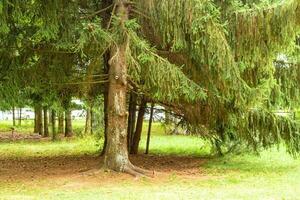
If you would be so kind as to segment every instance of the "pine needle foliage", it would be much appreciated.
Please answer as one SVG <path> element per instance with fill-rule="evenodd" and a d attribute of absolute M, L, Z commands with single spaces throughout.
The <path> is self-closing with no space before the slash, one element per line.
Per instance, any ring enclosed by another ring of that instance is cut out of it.
<path fill-rule="evenodd" d="M 299 96 L 299 67 L 298 60 L 288 67 L 275 67 L 274 60 L 281 54 L 298 58 L 299 51 L 295 45 L 295 38 L 300 32 L 300 0 L 233 0 L 223 1 L 201 0 L 136 0 L 128 1 L 128 9 L 131 17 L 121 29 L 118 25 L 120 21 L 115 14 L 116 7 L 115 3 L 104 10 L 111 9 L 113 15 L 106 18 L 100 5 L 105 1 L 83 0 L 66 1 L 62 0 L 44 1 L 40 0 L 28 1 L 9 0 L 0 2 L 0 66 L 3 73 L 0 78 L 2 86 L 16 85 L 21 89 L 26 85 L 37 94 L 53 92 L 57 96 L 82 96 L 88 87 L 81 84 L 77 86 L 63 85 L 91 79 L 83 76 L 93 74 L 89 69 L 96 69 L 100 74 L 103 63 L 102 55 L 110 49 L 114 48 L 123 40 L 128 39 L 126 50 L 126 58 L 129 69 L 128 80 L 140 92 L 154 100 L 168 105 L 174 105 L 171 109 L 183 116 L 190 130 L 201 136 L 225 144 L 228 140 L 245 141 L 254 148 L 270 146 L 284 141 L 292 155 L 300 151 L 299 129 L 297 123 L 288 118 L 280 117 L 273 113 L 273 108 L 296 106 Z M 11 80 L 11 74 L 17 71 L 19 81 L 15 84 Z M 107 26 L 103 27 L 103 21 L 107 22 Z M 37 69 L 46 71 L 41 74 Z M 104 78 L 98 81 L 108 81 Z"/>
<path fill-rule="evenodd" d="M 128 29 L 128 35 L 131 42 L 130 47 L 127 54 L 130 65 L 130 74 L 132 75 L 133 79 L 140 87 L 141 91 L 142 91 L 152 98 L 162 102 L 167 102 L 171 103 L 183 101 L 189 102 L 193 102 L 196 100 L 204 100 L 206 97 L 206 92 L 197 84 L 188 78 L 186 76 L 179 67 L 171 63 L 166 59 L 162 57 L 157 54 L 155 49 L 150 47 L 148 43 L 137 35 L 135 31 Z"/>
<path fill-rule="evenodd" d="M 207 101 L 197 103 L 197 105 L 184 105 L 181 113 L 185 118 L 191 131 L 216 141 L 225 142 L 231 138 L 235 140 L 241 139 L 247 142 L 256 149 L 256 145 L 266 147 L 285 140 L 290 152 L 297 151 L 299 141 L 297 124 L 293 123 L 290 119 L 280 117 L 273 114 L 270 104 L 282 102 L 280 97 L 271 98 L 276 90 L 284 96 L 298 91 L 299 85 L 296 79 L 296 73 L 286 69 L 286 75 L 279 70 L 275 72 L 273 62 L 279 54 L 288 54 L 294 50 L 294 43 L 299 30 L 299 23 L 300 15 L 299 8 L 300 2 L 296 0 L 282 1 L 226 1 L 219 2 L 190 0 L 186 1 L 170 0 L 166 1 L 150 0 L 137 2 L 139 10 L 145 10 L 146 16 L 143 20 L 149 24 L 143 33 L 160 49 L 165 50 L 175 55 L 179 53 L 187 57 L 189 61 L 184 70 L 195 82 L 208 91 Z M 285 85 L 284 80 L 290 83 Z M 279 79 L 281 87 L 277 84 Z M 290 98 L 285 101 L 292 102 Z M 285 91 L 288 87 L 290 92 Z"/>

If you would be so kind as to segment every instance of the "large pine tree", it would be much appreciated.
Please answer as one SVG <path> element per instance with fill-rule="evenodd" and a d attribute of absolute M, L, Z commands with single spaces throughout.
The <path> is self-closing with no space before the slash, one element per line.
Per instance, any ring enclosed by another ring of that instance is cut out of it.
<path fill-rule="evenodd" d="M 136 92 L 151 100 L 165 105 L 182 116 L 190 129 L 204 137 L 220 142 L 230 139 L 245 141 L 255 147 L 261 145 L 265 147 L 285 141 L 290 152 L 295 153 L 300 152 L 300 142 L 299 129 L 296 123 L 288 119 L 278 117 L 271 112 L 282 98 L 275 95 L 285 86 L 279 87 L 274 74 L 275 68 L 273 63 L 279 54 L 291 55 L 295 48 L 295 37 L 299 34 L 300 20 L 300 0 L 239 1 L 235 0 L 223 1 L 199 0 L 107 0 L 103 1 L 85 0 L 66 1 L 62 0 L 44 1 L 40 0 L 28 1 L 0 1 L 0 67 L 12 69 L 33 68 L 38 65 L 50 67 L 54 72 L 61 70 L 62 66 L 72 69 L 70 73 L 77 74 L 87 69 L 89 65 L 96 64 L 103 67 L 109 66 L 109 74 L 103 74 L 98 82 L 108 82 L 107 109 L 107 140 L 104 163 L 106 168 L 138 175 L 146 172 L 130 163 L 128 156 L 127 143 L 127 93 L 134 88 Z M 281 76 L 285 81 L 289 78 Z M 3 75 L 9 78 L 9 73 Z M 62 76 L 58 73 L 56 79 Z"/>

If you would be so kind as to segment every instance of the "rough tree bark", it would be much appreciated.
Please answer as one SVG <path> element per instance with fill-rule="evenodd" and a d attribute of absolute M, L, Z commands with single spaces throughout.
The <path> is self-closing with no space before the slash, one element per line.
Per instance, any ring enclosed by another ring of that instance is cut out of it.
<path fill-rule="evenodd" d="M 46 106 L 43 107 L 44 119 L 44 137 L 49 137 L 49 133 L 48 122 L 48 111 Z"/>
<path fill-rule="evenodd" d="M 65 112 L 65 137 L 71 137 L 73 135 L 72 124 L 72 120 L 71 111 L 69 107 Z"/>
<path fill-rule="evenodd" d="M 129 173 L 135 176 L 142 176 L 147 173 L 150 175 L 151 173 L 137 167 L 133 165 L 130 161 L 128 156 L 127 139 L 127 115 L 128 115 L 126 107 L 127 79 L 126 51 L 128 44 L 128 40 L 125 35 L 122 41 L 118 41 L 116 46 L 112 47 L 110 51 L 111 58 L 109 62 L 110 63 L 109 76 L 108 105 L 108 109 L 107 144 L 105 152 L 104 161 L 104 168 L 109 169 L 116 171 Z M 128 7 L 125 0 L 116 0 L 116 13 L 120 18 L 120 23 L 118 28 L 124 28 L 125 22 L 128 18 Z"/>
<path fill-rule="evenodd" d="M 133 138 L 131 149 L 131 154 L 137 154 L 142 131 L 144 116 L 146 108 L 146 104 L 147 104 L 145 100 L 143 99 L 142 98 L 139 110 L 138 115 L 136 126 L 135 132 Z"/>

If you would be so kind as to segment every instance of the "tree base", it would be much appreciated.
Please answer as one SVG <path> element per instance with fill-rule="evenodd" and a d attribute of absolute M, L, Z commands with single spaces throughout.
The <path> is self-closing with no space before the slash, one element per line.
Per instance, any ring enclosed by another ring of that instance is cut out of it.
<path fill-rule="evenodd" d="M 129 162 L 121 169 L 112 169 L 108 166 L 105 166 L 103 167 L 104 171 L 113 171 L 117 172 L 126 173 L 133 176 L 137 178 L 144 177 L 153 178 L 155 176 L 155 172 L 153 171 L 143 169 L 138 167 L 134 165 L 130 162 Z"/>
<path fill-rule="evenodd" d="M 146 177 L 153 178 L 155 174 L 154 171 L 146 170 L 138 167 L 130 163 L 129 164 L 128 166 L 124 168 L 124 172 L 129 174 L 133 176 L 138 178 L 141 177 Z"/>

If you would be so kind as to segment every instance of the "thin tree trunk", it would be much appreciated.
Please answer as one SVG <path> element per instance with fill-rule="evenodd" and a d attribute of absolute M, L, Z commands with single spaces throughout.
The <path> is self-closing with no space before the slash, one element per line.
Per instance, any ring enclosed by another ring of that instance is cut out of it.
<path fill-rule="evenodd" d="M 85 134 L 91 134 L 91 110 L 92 109 L 88 108 L 86 110 L 86 117 L 85 130 Z"/>
<path fill-rule="evenodd" d="M 21 126 L 22 120 L 22 108 L 19 108 L 19 121 L 18 125 Z"/>
<path fill-rule="evenodd" d="M 37 106 L 34 106 L 34 133 L 38 133 L 38 129 L 37 116 L 38 115 L 37 112 Z"/>
<path fill-rule="evenodd" d="M 45 106 L 43 107 L 44 117 L 44 137 L 49 137 L 49 133 L 48 122 L 48 114 L 47 107 Z"/>
<path fill-rule="evenodd" d="M 56 140 L 57 139 L 56 130 L 56 122 L 55 117 L 56 119 L 56 113 L 54 109 L 53 108 L 51 114 L 51 118 L 52 132 L 52 141 Z"/>
<path fill-rule="evenodd" d="M 151 107 L 150 116 L 148 129 L 147 138 L 146 149 L 145 154 L 148 154 L 149 150 L 150 141 L 150 137 L 152 125 L 153 116 L 154 104 L 153 102 L 151 105 Z"/>
<path fill-rule="evenodd" d="M 108 92 L 109 84 L 107 83 L 105 83 L 103 88 L 104 104 L 104 139 L 103 148 L 101 154 L 101 156 L 104 156 L 105 154 L 107 143 L 107 136 L 108 118 L 108 114 L 107 110 L 108 106 Z M 99 10 L 100 9 L 105 9 L 107 10 L 101 13 L 102 19 L 102 26 L 107 28 L 108 29 L 111 24 L 110 21 L 113 9 L 113 8 L 106 9 L 113 4 L 115 0 L 102 0 L 101 3 Z M 109 61 L 111 56 L 110 54 L 110 50 L 106 50 L 106 51 L 103 55 L 103 70 L 105 74 L 109 74 L 109 70 L 110 66 Z"/>
<path fill-rule="evenodd" d="M 101 154 L 102 157 L 105 153 L 105 151 L 107 144 L 107 134 L 108 118 L 108 114 L 107 110 L 108 104 L 108 89 L 109 85 L 106 83 L 105 82 L 103 95 L 104 97 L 104 113 L 103 111 L 104 117 L 104 139 L 103 148 Z M 104 69 L 105 73 L 109 74 L 109 63 L 108 65 L 109 59 L 109 52 L 106 52 L 103 57 L 104 58 L 104 62 L 105 66 Z"/>
<path fill-rule="evenodd" d="M 103 108 L 104 114 L 104 137 L 103 148 L 101 154 L 101 156 L 104 156 L 106 149 L 107 143 L 107 139 L 108 119 L 108 99 L 108 93 L 109 83 L 105 83 L 104 86 L 103 94 L 104 98 L 104 110 Z M 101 15 L 103 20 L 102 21 L 102 26 L 107 28 L 108 29 L 111 24 L 111 16 L 114 9 L 113 8 L 107 9 L 105 8 L 107 8 L 115 3 L 115 0 L 102 0 L 101 3 L 101 8 L 99 9 L 106 9 L 106 11 L 102 12 Z M 110 50 L 107 50 L 103 55 L 103 70 L 105 74 L 109 74 L 109 70 L 110 66 L 109 61 L 112 55 L 110 55 Z"/>
<path fill-rule="evenodd" d="M 58 121 L 58 133 L 64 133 L 64 112 L 59 111 L 61 112 L 59 112 Z"/>
<path fill-rule="evenodd" d="M 142 132 L 144 117 L 145 112 L 147 103 L 146 102 L 144 99 L 142 99 L 139 110 L 138 115 L 136 126 L 135 132 L 133 138 L 131 149 L 131 154 L 137 154 L 138 152 L 139 144 Z"/>
<path fill-rule="evenodd" d="M 71 111 L 69 107 L 65 112 L 65 137 L 71 137 L 73 135 L 72 124 L 72 120 Z"/>
<path fill-rule="evenodd" d="M 93 134 L 93 129 L 94 115 L 93 109 L 91 107 L 90 112 L 90 128 L 91 126 L 90 130 L 90 134 Z"/>
<path fill-rule="evenodd" d="M 128 129 L 127 127 L 128 136 L 127 141 L 128 139 L 128 149 L 129 153 L 131 151 L 131 147 L 134 133 L 135 129 L 136 119 L 136 94 L 135 94 L 132 92 L 131 91 L 130 98 L 128 112 L 129 113 L 128 120 Z"/>
<path fill-rule="evenodd" d="M 37 132 L 39 135 L 43 135 L 43 123 L 42 119 L 43 121 L 42 112 L 42 106 L 38 105 L 40 106 L 37 106 L 37 116 L 36 121 L 37 119 L 36 123 L 37 121 Z"/>
<path fill-rule="evenodd" d="M 12 109 L 12 114 L 13 126 L 16 126 L 15 113 L 15 106 L 13 106 Z"/>

